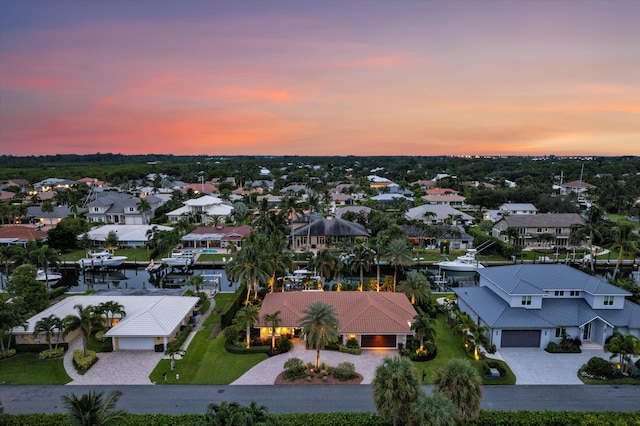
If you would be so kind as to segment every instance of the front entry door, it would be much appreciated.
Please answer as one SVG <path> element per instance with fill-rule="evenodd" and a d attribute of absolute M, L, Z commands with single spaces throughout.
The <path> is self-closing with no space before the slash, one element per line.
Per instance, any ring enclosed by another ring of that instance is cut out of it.
<path fill-rule="evenodd" d="M 583 329 L 583 340 L 590 340 L 591 328 L 591 323 L 586 323 Z"/>

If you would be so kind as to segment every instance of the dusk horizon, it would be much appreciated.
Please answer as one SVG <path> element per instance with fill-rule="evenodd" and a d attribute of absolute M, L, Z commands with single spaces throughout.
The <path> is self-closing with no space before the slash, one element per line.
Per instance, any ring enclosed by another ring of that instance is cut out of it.
<path fill-rule="evenodd" d="M 252 156 L 613 156 L 640 155 L 640 26 L 640 2 L 570 1 L 544 2 L 464 1 L 388 2 L 189 1 L 85 2 L 79 0 L 0 2 L 0 155 L 28 156 L 35 155 L 116 153 L 125 155 Z"/>

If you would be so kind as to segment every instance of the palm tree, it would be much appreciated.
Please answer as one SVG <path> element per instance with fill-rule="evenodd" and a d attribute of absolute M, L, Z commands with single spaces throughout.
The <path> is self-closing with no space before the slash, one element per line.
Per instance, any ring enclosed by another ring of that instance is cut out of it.
<path fill-rule="evenodd" d="M 411 361 L 405 357 L 385 357 L 382 362 L 376 368 L 373 381 L 373 398 L 378 412 L 382 417 L 387 419 L 391 418 L 394 426 L 401 424 L 406 424 L 409 416 L 409 412 L 408 408 L 418 400 L 419 396 L 422 392 L 420 386 L 420 381 Z"/>
<path fill-rule="evenodd" d="M 324 249 L 319 251 L 318 251 L 313 260 L 313 265 L 316 271 L 320 275 L 320 280 L 322 283 L 324 279 L 331 280 L 337 272 L 338 265 L 337 264 L 336 259 L 331 251 Z"/>
<path fill-rule="evenodd" d="M 234 255 L 232 260 L 226 264 L 225 270 L 228 277 L 231 282 L 241 281 L 242 283 L 247 285 L 247 295 L 245 304 L 249 303 L 251 291 L 251 287 L 253 287 L 254 295 L 254 299 L 258 299 L 258 286 L 259 282 L 265 283 L 270 278 L 269 259 L 264 249 L 268 243 L 265 236 L 252 232 L 246 238 L 243 242 L 242 248 Z"/>
<path fill-rule="evenodd" d="M 320 369 L 320 350 L 329 344 L 336 342 L 339 338 L 340 334 L 338 330 L 338 320 L 333 306 L 322 302 L 316 302 L 311 304 L 301 312 L 305 315 L 301 320 L 300 324 L 302 328 L 302 332 L 309 346 L 316 349 L 316 359 L 315 368 Z"/>
<path fill-rule="evenodd" d="M 50 213 L 54 212 L 55 208 L 53 204 L 50 200 L 47 200 L 42 203 L 41 209 L 43 212 Z M 53 223 L 53 218 L 51 217 L 49 217 L 51 226 Z"/>
<path fill-rule="evenodd" d="M 65 335 L 73 331 L 80 329 L 82 338 L 84 356 L 87 357 L 87 341 L 92 332 L 95 327 L 101 327 L 101 316 L 96 314 L 95 307 L 91 305 L 84 307 L 80 304 L 74 306 L 77 312 L 77 315 L 71 314 L 63 319 L 65 331 Z"/>
<path fill-rule="evenodd" d="M 640 355 L 640 339 L 633 335 L 629 334 L 623 335 L 616 331 L 613 335 L 609 342 L 605 344 L 603 348 L 605 352 L 612 354 L 610 359 L 612 359 L 619 356 L 619 362 L 622 373 L 626 373 L 633 363 L 632 360 L 632 356 Z"/>
<path fill-rule="evenodd" d="M 148 200 L 145 199 L 147 198 L 140 198 L 140 199 L 136 204 L 136 208 L 138 211 L 142 213 L 144 219 L 144 217 L 146 212 L 151 211 L 152 207 Z M 144 224 L 145 223 L 149 222 L 147 220 L 143 220 Z"/>
<path fill-rule="evenodd" d="M 243 308 L 239 310 L 236 314 L 234 318 L 233 323 L 240 327 L 246 326 L 246 348 L 249 349 L 251 339 L 250 334 L 251 328 L 259 318 L 259 311 L 257 307 L 250 305 L 248 305 Z"/>
<path fill-rule="evenodd" d="M 108 301 L 100 304 L 94 309 L 96 313 L 104 314 L 106 318 L 106 322 L 107 328 L 112 328 L 115 315 L 119 315 L 122 319 L 126 314 L 123 305 L 117 302 L 113 301 Z"/>
<path fill-rule="evenodd" d="M 48 274 L 49 266 L 56 266 L 58 263 L 58 256 L 56 251 L 45 244 L 35 249 L 29 249 L 29 258 L 37 265 L 43 268 L 45 275 L 45 282 L 48 288 L 49 285 Z"/>
<path fill-rule="evenodd" d="M 483 391 L 481 386 L 482 382 L 476 369 L 472 367 L 468 361 L 463 359 L 451 359 L 446 366 L 441 368 L 436 371 L 434 378 L 435 391 L 442 393 L 445 397 L 452 401 L 456 408 L 459 419 L 465 422 L 471 420 L 479 413 L 480 409 Z"/>
<path fill-rule="evenodd" d="M 114 409 L 122 393 L 121 391 L 113 391 L 104 399 L 104 392 L 101 391 L 97 392 L 92 390 L 87 394 L 83 394 L 80 398 L 74 394 L 62 395 L 63 404 L 69 413 L 72 424 L 82 426 L 102 426 L 119 424 L 126 419 L 126 411 Z"/>
<path fill-rule="evenodd" d="M 364 284 L 364 270 L 369 271 L 374 258 L 374 254 L 372 250 L 364 242 L 355 246 L 351 251 L 351 256 L 349 261 L 349 265 L 351 269 L 355 271 L 359 271 L 360 279 L 360 288 L 363 288 Z"/>
<path fill-rule="evenodd" d="M 269 314 L 264 315 L 263 320 L 267 325 L 271 324 L 271 345 L 272 349 L 275 348 L 275 335 L 276 329 L 280 324 L 282 320 L 280 316 L 281 311 L 276 311 L 275 313 Z"/>
<path fill-rule="evenodd" d="M 456 423 L 456 409 L 451 401 L 439 392 L 434 392 L 430 395 L 426 395 L 421 391 L 416 402 L 410 405 L 409 412 L 408 426 L 454 426 Z"/>
<path fill-rule="evenodd" d="M 430 318 L 424 313 L 420 307 L 417 307 L 418 314 L 414 316 L 413 321 L 411 325 L 411 329 L 416 333 L 416 337 L 420 339 L 420 350 L 424 350 L 424 340 L 434 341 L 435 336 L 436 332 L 433 326 L 435 322 L 432 318 Z"/>
<path fill-rule="evenodd" d="M 182 357 L 185 355 L 185 351 L 178 345 L 176 341 L 172 341 L 166 346 L 165 354 L 171 358 L 170 367 L 171 371 L 174 371 L 176 367 L 176 361 L 175 357 L 178 356 Z"/>
<path fill-rule="evenodd" d="M 391 240 L 385 250 L 382 258 L 394 267 L 393 291 L 396 292 L 397 276 L 397 272 L 398 266 L 404 267 L 405 266 L 409 266 L 413 264 L 413 260 L 411 256 L 411 251 L 405 238 L 398 238 Z"/>
<path fill-rule="evenodd" d="M 613 273 L 612 279 L 615 279 L 620 270 L 623 258 L 625 253 L 634 253 L 638 251 L 638 247 L 635 238 L 633 225 L 628 222 L 619 221 L 617 225 L 617 230 L 615 234 L 615 240 L 612 246 L 612 250 L 619 250 L 616 266 Z"/>
<path fill-rule="evenodd" d="M 201 285 L 202 286 L 204 282 L 204 278 L 202 275 L 198 274 L 193 274 L 187 279 L 186 284 L 186 285 L 190 287 L 194 287 L 197 294 L 200 290 Z"/>
<path fill-rule="evenodd" d="M 431 292 L 429 282 L 427 278 L 424 274 L 417 272 L 418 273 L 409 274 L 406 280 L 401 281 L 398 286 L 397 291 L 406 294 L 409 299 L 414 306 L 416 303 L 421 304 L 426 301 L 431 297 Z"/>
<path fill-rule="evenodd" d="M 37 337 L 41 334 L 45 334 L 45 338 L 50 350 L 52 349 L 51 338 L 56 332 L 58 337 L 63 330 L 63 322 L 60 318 L 53 314 L 42 318 L 35 323 L 34 328 L 33 336 Z M 56 340 L 56 349 L 58 344 L 58 340 Z"/>
<path fill-rule="evenodd" d="M 593 205 L 586 211 L 586 219 L 581 230 L 589 237 L 590 261 L 591 272 L 594 273 L 595 269 L 595 254 L 593 250 L 594 240 L 603 237 L 600 230 L 602 225 L 602 217 L 604 212 L 598 205 Z"/>

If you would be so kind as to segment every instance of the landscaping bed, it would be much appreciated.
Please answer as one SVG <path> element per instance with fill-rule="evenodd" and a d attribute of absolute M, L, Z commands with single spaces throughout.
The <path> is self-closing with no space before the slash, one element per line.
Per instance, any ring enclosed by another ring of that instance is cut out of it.
<path fill-rule="evenodd" d="M 293 381 L 284 378 L 284 371 L 277 376 L 274 385 L 353 385 L 360 384 L 364 378 L 358 372 L 356 378 L 342 381 L 337 379 L 331 375 L 325 376 L 322 378 L 318 375 L 307 377 L 297 379 Z"/>

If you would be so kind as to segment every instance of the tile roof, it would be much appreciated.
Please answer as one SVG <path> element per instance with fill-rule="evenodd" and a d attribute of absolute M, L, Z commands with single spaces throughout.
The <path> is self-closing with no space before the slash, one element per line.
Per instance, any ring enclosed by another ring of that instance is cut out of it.
<path fill-rule="evenodd" d="M 270 293 L 265 296 L 260 313 L 260 320 L 255 327 L 263 327 L 267 326 L 263 320 L 264 316 L 279 310 L 282 320 L 280 327 L 299 327 L 301 318 L 305 315 L 301 312 L 314 302 L 324 302 L 333 306 L 339 321 L 339 331 L 344 334 L 407 334 L 411 333 L 408 323 L 412 321 L 417 313 L 405 295 L 401 293 L 379 292 L 325 292 L 321 291 L 305 292 L 292 292 Z"/>
<path fill-rule="evenodd" d="M 31 226 L 9 225 L 0 226 L 0 240 L 19 240 L 26 241 L 40 239 L 47 239 L 47 233 L 39 230 Z"/>

